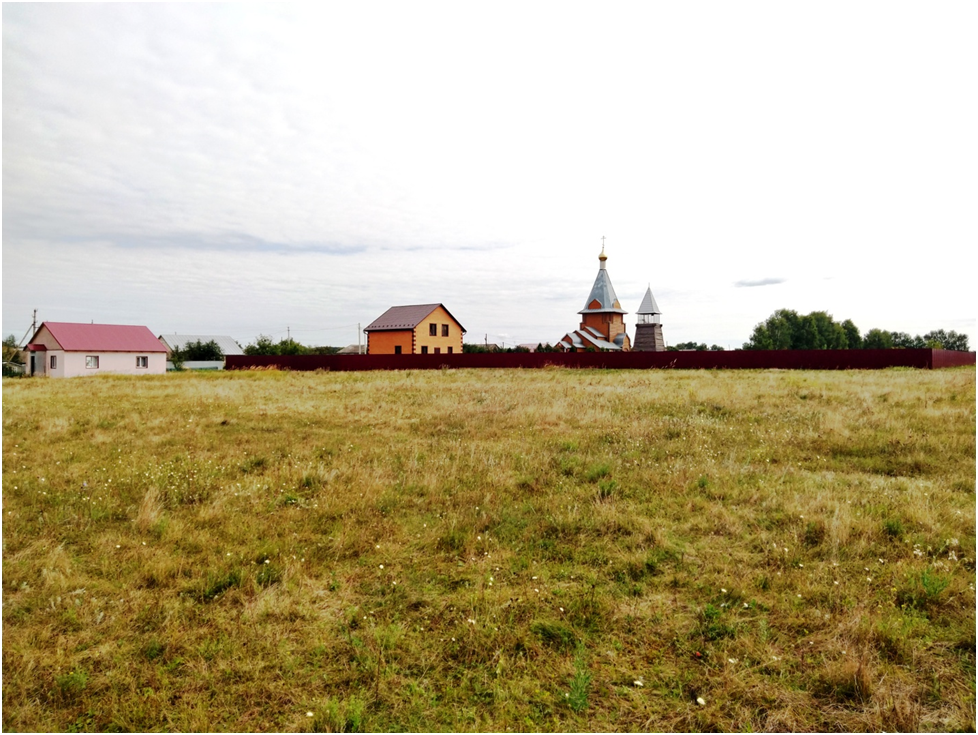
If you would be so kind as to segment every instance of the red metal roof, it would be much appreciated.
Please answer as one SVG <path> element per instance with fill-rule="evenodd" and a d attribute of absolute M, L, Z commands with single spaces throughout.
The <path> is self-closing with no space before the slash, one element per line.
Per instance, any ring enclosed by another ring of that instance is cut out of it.
<path fill-rule="evenodd" d="M 43 322 L 37 333 L 46 327 L 62 349 L 66 351 L 137 352 L 167 352 L 166 348 L 147 327 L 132 325 L 116 325 L 50 322 Z M 36 333 L 32 339 L 36 339 Z"/>
<path fill-rule="evenodd" d="M 366 327 L 364 331 L 379 331 L 390 330 L 413 329 L 436 309 L 441 306 L 461 329 L 464 334 L 465 330 L 442 303 L 411 305 L 392 307 Z"/>

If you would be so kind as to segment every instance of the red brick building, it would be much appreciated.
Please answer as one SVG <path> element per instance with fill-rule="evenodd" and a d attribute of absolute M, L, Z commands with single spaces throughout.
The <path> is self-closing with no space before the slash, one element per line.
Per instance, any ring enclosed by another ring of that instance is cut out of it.
<path fill-rule="evenodd" d="M 557 347 L 565 351 L 581 351 L 589 349 L 600 351 L 628 351 L 631 347 L 631 342 L 626 332 L 623 317 L 627 312 L 622 309 L 616 295 L 606 267 L 607 258 L 603 247 L 599 259 L 599 270 L 584 309 L 577 313 L 583 316 L 579 329 L 566 335 L 556 343 Z"/>

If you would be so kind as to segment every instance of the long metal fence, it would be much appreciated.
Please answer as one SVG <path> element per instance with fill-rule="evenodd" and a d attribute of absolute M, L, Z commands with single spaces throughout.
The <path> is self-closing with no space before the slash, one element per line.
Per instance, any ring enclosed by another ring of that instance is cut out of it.
<path fill-rule="evenodd" d="M 226 370 L 275 369 L 298 371 L 426 370 L 460 368 L 519 368 L 530 369 L 553 368 L 604 369 L 751 369 L 818 370 L 881 369 L 897 367 L 932 369 L 976 364 L 976 353 L 926 349 L 868 349 L 862 350 L 692 351 L 661 352 L 493 353 L 407 355 L 354 355 L 226 356 Z"/>

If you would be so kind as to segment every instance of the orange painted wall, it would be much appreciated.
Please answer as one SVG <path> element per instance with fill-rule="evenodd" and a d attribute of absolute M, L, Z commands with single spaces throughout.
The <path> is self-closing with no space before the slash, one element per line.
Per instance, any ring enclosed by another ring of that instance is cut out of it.
<path fill-rule="evenodd" d="M 402 349 L 402 354 L 411 354 L 412 350 L 412 334 L 410 330 L 395 330 L 393 331 L 374 331 L 368 332 L 368 354 L 395 354 L 395 346 L 400 345 Z"/>

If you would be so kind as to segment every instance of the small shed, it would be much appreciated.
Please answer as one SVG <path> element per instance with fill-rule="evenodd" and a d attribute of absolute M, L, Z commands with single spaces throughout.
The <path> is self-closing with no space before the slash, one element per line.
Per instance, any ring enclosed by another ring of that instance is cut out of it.
<path fill-rule="evenodd" d="M 146 326 L 93 324 L 56 322 L 43 322 L 32 337 L 27 347 L 29 376 L 71 377 L 107 373 L 138 375 L 165 373 L 167 349 Z"/>

